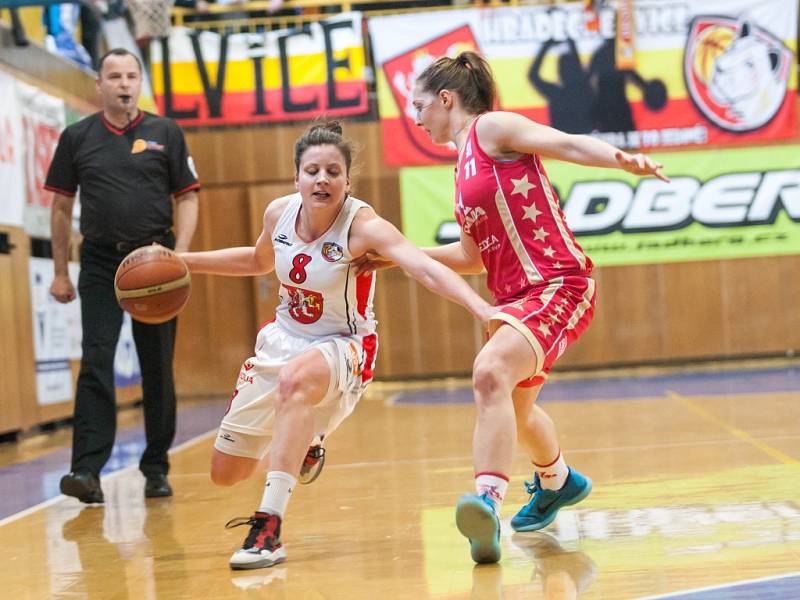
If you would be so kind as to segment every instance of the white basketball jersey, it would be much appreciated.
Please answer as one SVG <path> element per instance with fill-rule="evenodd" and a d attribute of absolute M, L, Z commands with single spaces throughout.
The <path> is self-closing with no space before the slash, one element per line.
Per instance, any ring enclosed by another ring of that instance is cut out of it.
<path fill-rule="evenodd" d="M 351 263 L 353 259 L 348 247 L 349 230 L 358 210 L 368 206 L 365 202 L 351 197 L 346 198 L 337 218 L 328 230 L 313 242 L 306 243 L 296 235 L 297 216 L 301 206 L 301 195 L 297 193 L 292 195 L 284 211 L 276 223 L 272 236 L 275 256 L 275 272 L 281 283 L 279 294 L 280 303 L 276 311 L 276 322 L 290 332 L 304 336 L 358 335 L 364 336 L 375 332 L 376 326 L 373 310 L 375 274 L 355 277 Z"/>

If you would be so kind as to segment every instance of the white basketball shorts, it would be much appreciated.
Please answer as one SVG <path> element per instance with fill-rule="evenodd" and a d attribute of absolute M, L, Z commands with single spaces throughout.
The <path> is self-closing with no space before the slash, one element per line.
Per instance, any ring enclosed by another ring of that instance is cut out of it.
<path fill-rule="evenodd" d="M 314 410 L 314 434 L 322 439 L 335 430 L 352 411 L 371 380 L 377 346 L 377 337 L 373 334 L 366 336 L 339 336 L 323 338 L 304 338 L 288 333 L 275 322 L 271 322 L 259 331 L 256 342 L 256 355 L 246 360 L 240 370 L 236 386 L 218 432 L 215 444 L 217 450 L 230 455 L 259 459 L 264 456 L 271 439 L 275 413 L 273 398 L 281 368 L 293 359 L 314 348 L 322 352 L 330 368 L 331 377 L 327 393 Z"/>

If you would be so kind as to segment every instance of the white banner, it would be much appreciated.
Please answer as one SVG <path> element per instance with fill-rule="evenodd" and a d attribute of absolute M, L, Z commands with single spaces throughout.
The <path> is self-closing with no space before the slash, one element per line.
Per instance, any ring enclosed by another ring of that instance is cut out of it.
<path fill-rule="evenodd" d="M 127 312 L 123 314 L 123 322 L 115 354 L 114 369 L 114 378 L 116 387 L 124 387 L 137 384 L 141 382 L 141 373 L 140 366 L 133 336 L 132 323 L 130 315 Z"/>
<path fill-rule="evenodd" d="M 36 383 L 38 404 L 43 405 L 71 400 L 73 395 L 72 376 L 70 361 L 81 358 L 81 331 L 80 298 L 65 305 L 58 302 L 48 293 L 53 277 L 54 268 L 52 259 L 36 258 L 32 256 L 29 260 L 29 268 L 33 329 L 34 355 L 36 366 Z M 77 283 L 79 272 L 78 263 L 69 263 L 69 272 L 73 283 Z"/>
<path fill-rule="evenodd" d="M 65 112 L 63 100 L 49 95 L 39 89 L 17 81 L 16 84 L 22 128 L 22 142 L 24 171 L 25 199 L 23 221 L 26 232 L 33 237 L 50 238 L 50 211 L 52 203 L 52 193 L 43 189 L 44 182 L 61 132 L 65 126 Z"/>
<path fill-rule="evenodd" d="M 23 208 L 25 204 L 25 197 L 23 161 L 24 152 L 22 138 L 21 119 L 19 111 L 16 90 L 16 79 L 0 70 L 0 191 L 0 224 L 10 225 L 19 227 L 23 226 Z"/>

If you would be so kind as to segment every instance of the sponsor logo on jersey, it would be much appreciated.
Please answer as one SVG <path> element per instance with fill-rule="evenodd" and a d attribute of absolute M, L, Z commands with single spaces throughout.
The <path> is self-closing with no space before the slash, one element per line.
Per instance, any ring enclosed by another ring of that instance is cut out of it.
<path fill-rule="evenodd" d="M 464 211 L 463 224 L 463 228 L 464 232 L 469 233 L 474 226 L 484 221 L 488 218 L 485 211 L 479 206 L 478 207 L 470 208 Z"/>
<path fill-rule="evenodd" d="M 237 380 L 241 383 L 251 384 L 255 381 L 253 375 L 248 373 L 253 369 L 254 365 L 250 361 L 246 361 L 242 366 Z"/>
<path fill-rule="evenodd" d="M 145 140 L 138 137 L 133 143 L 131 150 L 132 154 L 140 153 L 149 150 L 164 151 L 165 146 L 153 140 Z M 197 177 L 195 173 L 195 178 Z"/>
<path fill-rule="evenodd" d="M 324 259 L 329 262 L 336 262 L 340 260 L 343 256 L 343 248 L 339 245 L 333 242 L 325 242 L 322 247 L 321 253 Z"/>
<path fill-rule="evenodd" d="M 282 233 L 276 236 L 273 240 L 275 242 L 288 246 L 292 246 L 292 243 L 288 241 L 288 239 L 286 235 Z"/>
<path fill-rule="evenodd" d="M 499 246 L 499 239 L 494 235 L 492 235 L 480 241 L 478 245 L 480 252 L 491 251 L 496 250 Z"/>
<path fill-rule="evenodd" d="M 311 324 L 319 320 L 323 312 L 323 297 L 321 293 L 300 288 L 284 285 L 284 287 L 288 293 L 288 313 L 294 320 L 302 324 Z"/>

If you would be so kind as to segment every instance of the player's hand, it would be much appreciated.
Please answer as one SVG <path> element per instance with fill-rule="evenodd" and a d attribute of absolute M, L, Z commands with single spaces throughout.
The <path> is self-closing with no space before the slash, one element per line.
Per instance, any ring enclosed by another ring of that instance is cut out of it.
<path fill-rule="evenodd" d="M 488 329 L 488 324 L 490 320 L 498 311 L 497 307 L 491 305 L 491 304 L 484 302 L 482 306 L 479 308 L 479 312 L 475 315 L 480 322 L 484 329 Z"/>
<path fill-rule="evenodd" d="M 64 275 L 55 276 L 50 288 L 51 295 L 60 303 L 68 303 L 72 301 L 76 298 L 76 294 L 75 289 L 69 277 Z"/>
<path fill-rule="evenodd" d="M 670 181 L 661 171 L 664 165 L 654 161 L 644 154 L 639 153 L 634 155 L 621 151 L 616 151 L 615 158 L 622 169 L 633 174 L 643 176 L 652 175 L 665 182 L 669 183 Z"/>
<path fill-rule="evenodd" d="M 396 266 L 393 261 L 386 259 L 379 255 L 371 252 L 368 252 L 356 258 L 351 263 L 354 267 L 356 276 L 367 274 L 380 270 Z"/>

